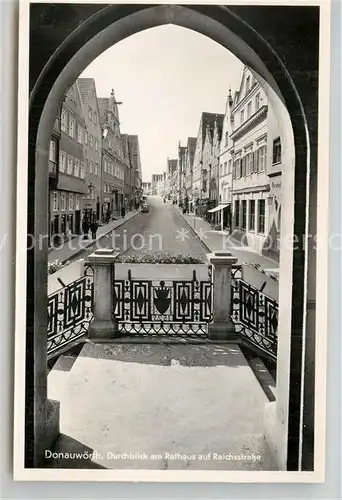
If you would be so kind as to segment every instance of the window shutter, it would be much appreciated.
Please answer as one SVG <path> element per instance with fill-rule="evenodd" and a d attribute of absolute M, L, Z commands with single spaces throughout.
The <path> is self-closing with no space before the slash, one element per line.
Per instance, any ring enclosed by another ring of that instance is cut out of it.
<path fill-rule="evenodd" d="M 259 149 L 254 152 L 254 172 L 257 173 L 259 168 Z"/>

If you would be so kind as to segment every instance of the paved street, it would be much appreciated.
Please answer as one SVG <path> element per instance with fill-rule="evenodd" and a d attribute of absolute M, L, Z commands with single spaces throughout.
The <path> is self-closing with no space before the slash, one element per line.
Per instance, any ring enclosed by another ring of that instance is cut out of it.
<path fill-rule="evenodd" d="M 130 221 L 124 224 L 99 240 L 96 244 L 91 246 L 78 255 L 78 258 L 84 258 L 95 250 L 93 248 L 108 248 L 112 247 L 121 253 L 127 255 L 139 255 L 143 252 L 152 252 L 161 251 L 170 252 L 174 254 L 190 255 L 199 258 L 205 258 L 205 254 L 209 252 L 197 236 L 196 237 L 187 224 L 170 203 L 163 203 L 162 197 L 156 196 L 148 196 L 148 203 L 151 211 L 147 213 L 139 213 Z"/>
<path fill-rule="evenodd" d="M 148 201 L 151 212 L 135 214 L 124 223 L 116 221 L 120 226 L 101 237 L 84 250 L 78 251 L 73 258 L 68 248 L 63 248 L 58 252 L 54 250 L 52 260 L 66 256 L 68 252 L 70 264 L 48 276 L 48 295 L 54 292 L 62 286 L 58 278 L 66 285 L 80 277 L 81 273 L 81 259 L 84 259 L 98 248 L 114 248 L 122 254 L 129 255 L 141 255 L 141 252 L 151 252 L 162 251 L 191 256 L 204 259 L 208 251 L 201 241 L 191 230 L 180 214 L 168 203 L 164 204 L 162 198 L 155 196 L 149 196 Z M 109 226 L 101 230 L 108 231 Z M 74 246 L 79 249 L 76 242 Z"/>

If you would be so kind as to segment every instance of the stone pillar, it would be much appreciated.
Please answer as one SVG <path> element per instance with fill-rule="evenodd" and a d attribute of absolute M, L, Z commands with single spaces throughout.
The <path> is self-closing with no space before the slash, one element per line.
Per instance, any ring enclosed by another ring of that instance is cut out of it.
<path fill-rule="evenodd" d="M 113 291 L 114 269 L 114 263 L 118 253 L 114 253 L 114 249 L 98 249 L 88 257 L 87 262 L 91 263 L 94 267 L 94 317 L 89 326 L 88 335 L 90 340 L 106 342 L 119 336 L 117 323 L 113 317 Z"/>
<path fill-rule="evenodd" d="M 211 340 L 236 340 L 235 328 L 231 318 L 231 275 L 232 267 L 239 260 L 228 252 L 217 252 L 210 255 L 209 258 L 210 263 L 214 266 L 213 277 L 213 282 L 214 304 L 213 313 L 214 321 L 209 326 L 209 336 Z"/>

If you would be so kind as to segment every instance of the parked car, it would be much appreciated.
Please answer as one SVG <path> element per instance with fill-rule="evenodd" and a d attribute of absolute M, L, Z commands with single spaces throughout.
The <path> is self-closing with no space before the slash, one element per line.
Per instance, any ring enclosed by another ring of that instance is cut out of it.
<path fill-rule="evenodd" d="M 143 213 L 147 213 L 149 212 L 149 208 L 148 204 L 144 203 L 141 208 L 141 212 Z"/>

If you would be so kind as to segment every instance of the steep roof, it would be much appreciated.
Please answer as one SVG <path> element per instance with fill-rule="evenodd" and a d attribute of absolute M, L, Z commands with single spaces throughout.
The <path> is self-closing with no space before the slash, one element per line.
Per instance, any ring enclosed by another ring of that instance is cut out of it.
<path fill-rule="evenodd" d="M 201 120 L 202 122 L 202 144 L 204 144 L 207 127 L 209 127 L 209 129 L 211 134 L 214 129 L 215 121 L 218 117 L 222 117 L 222 121 L 224 117 L 224 115 L 223 114 L 219 114 L 206 112 L 202 112 Z"/>
<path fill-rule="evenodd" d="M 98 105 L 99 109 L 100 121 L 102 125 L 105 123 L 106 123 L 107 117 L 107 112 L 109 105 L 109 98 L 98 98 Z"/>
<path fill-rule="evenodd" d="M 187 145 L 188 151 L 189 152 L 194 153 L 196 148 L 197 138 L 195 137 L 188 137 Z"/>
<path fill-rule="evenodd" d="M 176 169 L 177 171 L 178 160 L 176 159 L 173 159 L 169 160 L 169 171 L 174 172 Z"/>
<path fill-rule="evenodd" d="M 95 80 L 92 78 L 79 78 L 78 77 L 77 82 L 79 89 L 82 102 L 84 106 L 87 102 L 89 95 L 90 91 L 95 87 Z"/>
<path fill-rule="evenodd" d="M 220 115 L 222 114 L 218 115 L 217 114 L 216 122 L 218 137 L 219 140 L 221 140 L 222 136 L 223 125 L 224 119 L 224 115 Z"/>

